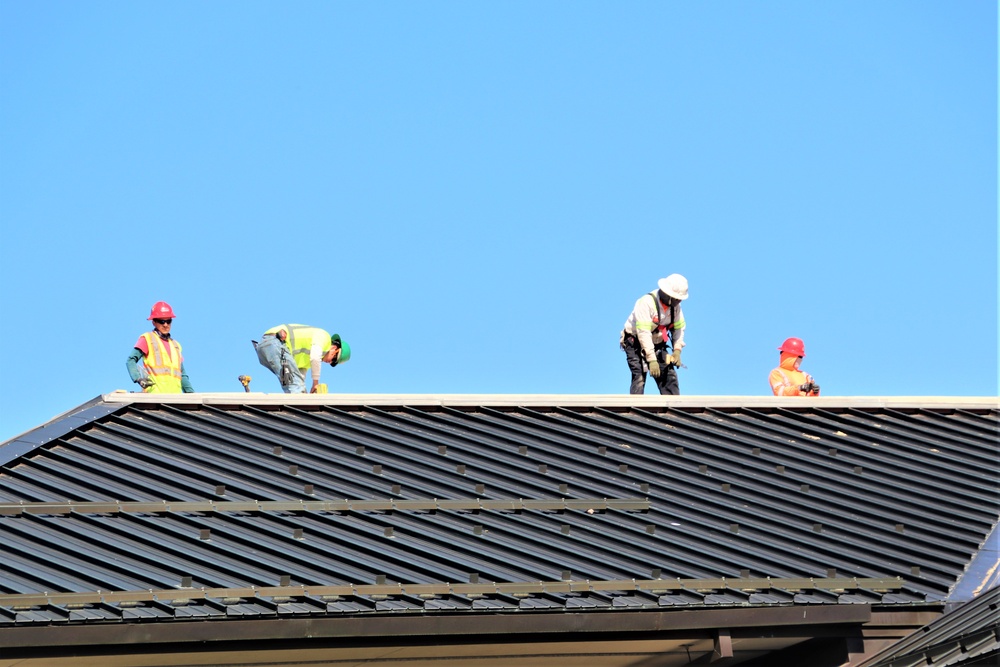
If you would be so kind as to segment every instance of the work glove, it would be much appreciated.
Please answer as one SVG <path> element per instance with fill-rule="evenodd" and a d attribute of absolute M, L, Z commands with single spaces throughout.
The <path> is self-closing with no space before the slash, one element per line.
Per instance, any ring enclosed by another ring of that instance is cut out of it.
<path fill-rule="evenodd" d="M 145 389 L 154 386 L 155 382 L 151 379 L 147 378 L 140 378 L 135 381 L 141 388 Z"/>
<path fill-rule="evenodd" d="M 669 358 L 669 362 L 673 365 L 679 367 L 681 366 L 681 349 L 677 348 L 679 349 L 674 349 L 672 353 Z"/>
<path fill-rule="evenodd" d="M 654 378 L 658 378 L 661 374 L 661 369 L 659 363 L 655 360 L 648 362 L 649 371 L 650 375 Z"/>
<path fill-rule="evenodd" d="M 800 385 L 799 390 L 803 393 L 807 394 L 814 391 L 818 390 L 818 386 L 811 382 L 807 382 L 807 383 Z"/>

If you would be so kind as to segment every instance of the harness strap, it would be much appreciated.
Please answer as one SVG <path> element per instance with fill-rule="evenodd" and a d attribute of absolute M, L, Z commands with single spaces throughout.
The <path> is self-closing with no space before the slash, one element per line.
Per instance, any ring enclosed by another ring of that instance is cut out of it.
<path fill-rule="evenodd" d="M 665 326 L 664 323 L 663 305 L 658 296 L 658 290 L 650 293 L 657 310 L 658 326 L 663 342 L 666 343 L 668 339 L 668 332 L 672 330 L 674 325 L 674 307 L 669 308 L 669 325 Z"/>

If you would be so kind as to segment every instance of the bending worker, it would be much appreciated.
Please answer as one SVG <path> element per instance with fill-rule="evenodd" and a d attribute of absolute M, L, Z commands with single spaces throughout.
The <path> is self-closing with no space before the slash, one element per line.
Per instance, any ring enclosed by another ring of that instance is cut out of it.
<path fill-rule="evenodd" d="M 165 302 L 160 301 L 153 305 L 149 318 L 153 324 L 153 331 L 142 334 L 127 358 L 126 364 L 131 380 L 139 385 L 145 393 L 190 393 L 194 392 L 184 367 L 181 345 L 171 337 L 172 320 L 175 316 L 171 306 Z"/>
<path fill-rule="evenodd" d="M 781 353 L 779 367 L 773 369 L 768 377 L 774 396 L 818 396 L 821 388 L 815 383 L 810 375 L 800 370 L 800 366 L 805 354 L 804 343 L 800 338 L 787 338 L 778 349 Z"/>
<path fill-rule="evenodd" d="M 320 382 L 322 363 L 328 363 L 334 367 L 349 360 L 351 355 L 350 346 L 337 334 L 332 335 L 322 329 L 300 324 L 282 324 L 265 331 L 262 342 L 252 341 L 261 364 L 273 372 L 278 378 L 284 393 L 305 393 L 306 372 L 311 370 L 312 376 L 311 393 L 316 393 Z"/>
<path fill-rule="evenodd" d="M 625 352 L 631 375 L 630 394 L 644 394 L 647 369 L 656 381 L 661 395 L 679 395 L 679 386 L 675 367 L 681 365 L 681 351 L 684 346 L 685 321 L 680 302 L 688 298 L 688 283 L 685 277 L 679 274 L 672 274 L 658 281 L 658 289 L 644 295 L 637 300 L 620 336 L 620 346 Z M 668 340 L 670 341 L 671 353 L 667 353 Z"/>

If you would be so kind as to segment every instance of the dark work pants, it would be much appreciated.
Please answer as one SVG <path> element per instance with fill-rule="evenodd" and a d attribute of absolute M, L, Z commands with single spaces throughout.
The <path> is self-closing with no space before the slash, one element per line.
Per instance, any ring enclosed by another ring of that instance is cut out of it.
<path fill-rule="evenodd" d="M 628 365 L 631 373 L 631 379 L 630 394 L 643 394 L 646 380 L 646 373 L 644 359 L 638 339 L 630 334 L 625 334 L 624 347 Z M 675 367 L 667 362 L 667 347 L 665 343 L 654 345 L 655 355 L 661 369 L 660 377 L 655 380 L 661 395 L 679 395 L 679 385 Z"/>

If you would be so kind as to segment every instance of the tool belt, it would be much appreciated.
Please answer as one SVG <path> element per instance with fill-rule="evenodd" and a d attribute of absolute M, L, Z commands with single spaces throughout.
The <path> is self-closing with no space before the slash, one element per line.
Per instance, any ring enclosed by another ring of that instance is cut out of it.
<path fill-rule="evenodd" d="M 641 351 L 641 345 L 637 336 L 626 331 L 624 331 L 623 344 L 625 346 L 629 346 Z M 658 343 L 654 343 L 654 350 L 664 350 L 667 348 L 667 344 L 664 340 Z"/>

